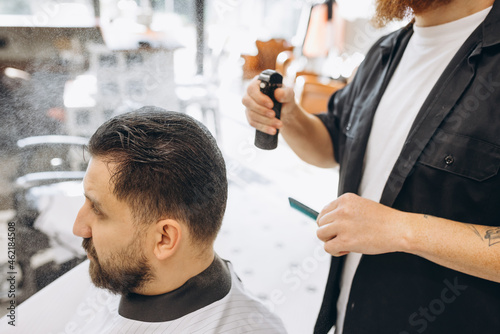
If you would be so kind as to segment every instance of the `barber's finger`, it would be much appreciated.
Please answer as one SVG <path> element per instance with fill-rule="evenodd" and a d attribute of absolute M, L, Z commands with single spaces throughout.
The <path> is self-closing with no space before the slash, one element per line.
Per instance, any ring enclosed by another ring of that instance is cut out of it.
<path fill-rule="evenodd" d="M 326 242 L 334 238 L 338 235 L 338 231 L 337 228 L 334 223 L 330 223 L 319 227 L 316 232 L 317 236 L 321 241 Z"/>
<path fill-rule="evenodd" d="M 330 223 L 334 220 L 335 216 L 334 217 L 334 212 L 339 206 L 339 204 L 338 199 L 329 203 L 325 206 L 323 208 L 318 215 L 317 220 L 317 222 L 318 226 L 322 226 Z"/>
<path fill-rule="evenodd" d="M 282 122 L 275 118 L 270 118 L 265 116 L 259 115 L 259 114 L 247 109 L 246 114 L 248 123 L 253 127 L 262 132 L 272 135 L 276 134 L 277 130 L 282 127 Z"/>
<path fill-rule="evenodd" d="M 343 256 L 350 253 L 349 251 L 344 250 L 340 244 L 337 239 L 332 239 L 332 240 L 325 242 L 324 247 L 325 251 L 331 255 L 337 257 Z"/>
<path fill-rule="evenodd" d="M 262 116 L 264 116 L 270 118 L 275 118 L 275 114 L 274 110 L 271 109 L 258 103 L 248 95 L 245 95 L 242 99 L 242 104 L 246 107 L 248 115 L 248 111 L 251 111 Z"/>
<path fill-rule="evenodd" d="M 260 89 L 260 80 L 254 78 L 247 88 L 247 95 L 252 99 L 259 105 L 264 106 L 270 109 L 272 109 L 274 104 L 271 98 L 268 96 L 262 93 Z"/>
<path fill-rule="evenodd" d="M 275 99 L 281 103 L 285 103 L 294 102 L 295 100 L 295 96 L 293 88 L 289 87 L 283 87 L 275 90 Z"/>

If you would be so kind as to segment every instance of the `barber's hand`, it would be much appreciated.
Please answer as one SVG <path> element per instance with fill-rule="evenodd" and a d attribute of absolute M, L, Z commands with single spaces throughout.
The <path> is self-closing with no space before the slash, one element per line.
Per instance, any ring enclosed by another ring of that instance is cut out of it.
<path fill-rule="evenodd" d="M 401 251 L 405 250 L 405 242 L 408 231 L 405 221 L 405 213 L 353 194 L 344 194 L 323 208 L 317 219 L 319 227 L 317 234 L 318 238 L 325 243 L 324 247 L 327 252 L 334 256 L 341 256 L 351 252 L 366 254 L 378 254 Z"/>
<path fill-rule="evenodd" d="M 271 135 L 275 134 L 277 129 L 281 129 L 286 122 L 291 119 L 291 114 L 295 108 L 298 108 L 295 102 L 294 93 L 293 89 L 289 87 L 283 87 L 275 90 L 275 96 L 276 100 L 282 103 L 281 114 L 281 120 L 275 118 L 275 113 L 272 109 L 273 107 L 273 103 L 271 99 L 260 91 L 260 81 L 257 77 L 252 80 L 247 89 L 247 92 L 242 99 L 242 103 L 246 108 L 246 116 L 249 124 L 258 130 Z"/>

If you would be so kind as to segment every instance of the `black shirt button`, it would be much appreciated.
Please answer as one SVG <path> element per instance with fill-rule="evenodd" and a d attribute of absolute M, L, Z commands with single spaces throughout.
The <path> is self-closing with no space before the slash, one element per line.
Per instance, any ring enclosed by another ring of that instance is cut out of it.
<path fill-rule="evenodd" d="M 454 157 L 451 155 L 447 155 L 444 159 L 444 160 L 446 164 L 446 165 L 450 165 L 453 164 L 454 160 Z"/>

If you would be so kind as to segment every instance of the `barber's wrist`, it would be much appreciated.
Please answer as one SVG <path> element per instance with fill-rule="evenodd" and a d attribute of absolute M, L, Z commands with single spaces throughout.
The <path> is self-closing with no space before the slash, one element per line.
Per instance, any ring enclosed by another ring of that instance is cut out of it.
<path fill-rule="evenodd" d="M 423 245 L 427 237 L 425 232 L 426 230 L 426 225 L 430 223 L 429 220 L 431 216 L 421 214 L 409 213 L 403 213 L 401 220 L 402 222 L 402 230 L 400 244 L 401 251 L 404 252 L 417 255 L 424 249 Z"/>

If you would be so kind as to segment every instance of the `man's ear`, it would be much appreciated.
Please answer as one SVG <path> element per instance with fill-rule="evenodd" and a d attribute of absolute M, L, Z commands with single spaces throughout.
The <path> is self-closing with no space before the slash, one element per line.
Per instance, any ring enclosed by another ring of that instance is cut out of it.
<path fill-rule="evenodd" d="M 156 222 L 155 234 L 155 238 L 154 253 L 158 260 L 163 260 L 173 255 L 177 250 L 183 237 L 183 230 L 181 224 L 175 220 L 171 219 L 164 219 Z"/>

